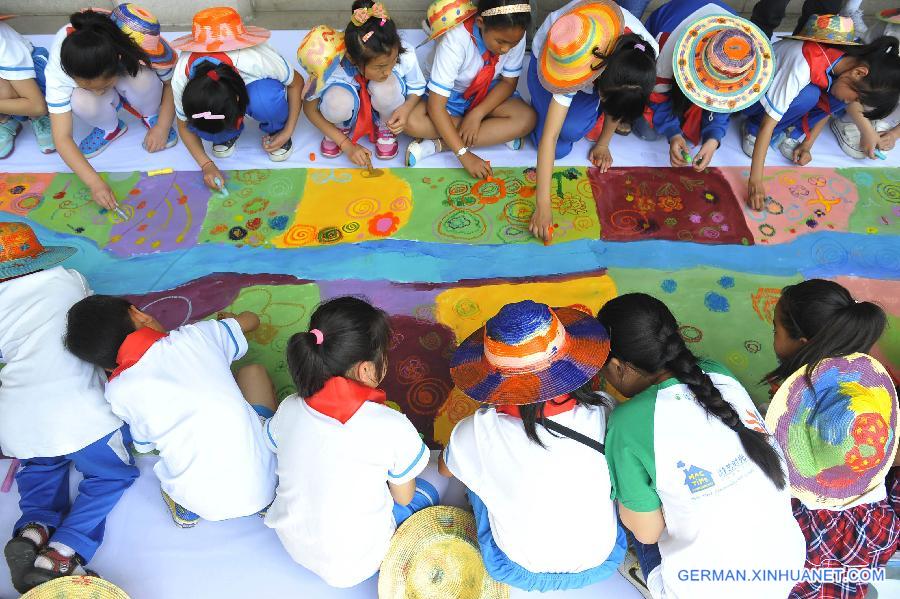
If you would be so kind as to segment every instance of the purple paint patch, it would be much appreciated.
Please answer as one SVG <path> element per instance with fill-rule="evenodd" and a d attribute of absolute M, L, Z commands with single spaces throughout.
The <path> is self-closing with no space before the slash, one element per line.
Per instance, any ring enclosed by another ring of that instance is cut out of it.
<path fill-rule="evenodd" d="M 321 296 L 323 300 L 342 296 L 363 296 L 367 301 L 393 315 L 412 316 L 422 320 L 435 320 L 432 313 L 437 295 L 443 290 L 435 286 L 404 284 L 397 284 L 387 281 L 367 281 L 362 284 L 358 281 L 346 280 L 318 282 Z"/>

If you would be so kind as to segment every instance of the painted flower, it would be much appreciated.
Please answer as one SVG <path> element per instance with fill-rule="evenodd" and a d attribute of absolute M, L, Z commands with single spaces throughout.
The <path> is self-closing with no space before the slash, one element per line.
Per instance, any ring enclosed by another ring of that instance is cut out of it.
<path fill-rule="evenodd" d="M 673 227 L 677 225 L 677 219 L 673 217 L 669 217 L 665 219 L 665 224 L 670 227 Z"/>
<path fill-rule="evenodd" d="M 663 195 L 658 197 L 658 204 L 659 208 L 666 212 L 670 212 L 678 210 L 684 210 L 680 196 L 667 195 Z"/>
<path fill-rule="evenodd" d="M 704 193 L 704 200 L 709 204 L 716 204 L 718 201 L 718 197 L 713 193 L 708 191 Z"/>
<path fill-rule="evenodd" d="M 695 224 L 699 224 L 702 220 L 702 216 L 697 213 L 693 212 L 689 214 L 688 218 L 691 222 Z"/>
<path fill-rule="evenodd" d="M 399 218 L 391 212 L 381 214 L 377 214 L 368 220 L 368 229 L 371 234 L 380 237 L 386 237 L 392 234 L 398 230 L 400 222 Z"/>

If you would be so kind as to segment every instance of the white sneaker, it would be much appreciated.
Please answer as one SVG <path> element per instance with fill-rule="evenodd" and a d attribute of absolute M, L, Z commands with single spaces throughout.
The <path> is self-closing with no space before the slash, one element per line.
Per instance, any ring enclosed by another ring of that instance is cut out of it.
<path fill-rule="evenodd" d="M 741 126 L 741 130 L 742 142 L 741 146 L 743 151 L 748 157 L 752 158 L 756 140 L 756 136 L 748 132 L 746 119 Z"/>
<path fill-rule="evenodd" d="M 524 137 L 520 137 L 509 141 L 505 144 L 508 149 L 512 151 L 516 151 L 521 150 L 524 145 Z"/>
<path fill-rule="evenodd" d="M 778 142 L 778 147 L 781 153 L 788 161 L 793 163 L 794 159 L 794 151 L 803 141 L 803 139 L 796 139 L 786 135 Z"/>
<path fill-rule="evenodd" d="M 414 167 L 419 162 L 424 159 L 441 151 L 441 143 L 439 139 L 434 140 L 422 139 L 410 142 L 407 148 L 405 162 L 408 167 Z"/>
<path fill-rule="evenodd" d="M 274 162 L 281 162 L 287 160 L 292 153 L 293 149 L 292 139 L 290 137 L 287 142 L 282 146 L 274 150 L 267 152 L 270 160 Z"/>
<path fill-rule="evenodd" d="M 236 147 L 237 138 L 221 143 L 214 143 L 212 146 L 212 151 L 215 157 L 220 158 L 227 158 L 234 154 Z"/>

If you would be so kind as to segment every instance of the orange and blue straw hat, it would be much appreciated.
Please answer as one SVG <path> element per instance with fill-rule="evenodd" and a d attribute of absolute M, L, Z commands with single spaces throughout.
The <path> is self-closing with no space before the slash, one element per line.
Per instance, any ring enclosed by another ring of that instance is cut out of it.
<path fill-rule="evenodd" d="M 160 24 L 155 16 L 143 7 L 132 3 L 123 3 L 115 7 L 110 13 L 110 17 L 117 26 L 125 33 L 148 55 L 153 66 L 157 69 L 165 69 L 173 67 L 177 60 L 177 56 L 172 47 L 161 36 Z"/>
<path fill-rule="evenodd" d="M 0 279 L 6 279 L 32 273 L 55 266 L 75 254 L 76 248 L 63 246 L 45 246 L 41 244 L 31 227 L 25 223 L 13 222 L 0 222 Z"/>
<path fill-rule="evenodd" d="M 606 362 L 610 346 L 607 331 L 593 316 L 575 308 L 551 308 L 544 304 L 526 300 L 505 306 L 481 328 L 460 344 L 451 361 L 451 377 L 458 388 L 476 401 L 497 405 L 523 405 L 547 401 L 578 389 L 596 375 Z"/>

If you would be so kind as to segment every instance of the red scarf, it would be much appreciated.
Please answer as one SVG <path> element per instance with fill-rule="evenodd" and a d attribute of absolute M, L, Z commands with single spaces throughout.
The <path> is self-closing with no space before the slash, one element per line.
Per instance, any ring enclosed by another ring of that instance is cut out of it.
<path fill-rule="evenodd" d="M 381 389 L 369 387 L 361 383 L 342 377 L 333 377 L 327 381 L 322 389 L 310 397 L 305 399 L 307 405 L 319 413 L 329 416 L 344 424 L 368 401 L 384 405 L 386 401 L 386 393 Z"/>
<path fill-rule="evenodd" d="M 570 411 L 577 405 L 577 401 L 570 394 L 555 397 L 551 400 L 544 402 L 544 417 L 549 417 Z M 517 418 L 521 418 L 519 406 L 515 405 L 497 405 L 495 407 L 497 412 L 509 415 Z"/>
<path fill-rule="evenodd" d="M 803 43 L 802 53 L 809 66 L 810 72 L 810 82 L 822 90 L 816 106 L 827 114 L 832 114 L 829 98 L 829 88 L 833 80 L 831 76 L 834 65 L 844 56 L 844 52 L 837 48 L 822 45 L 816 42 L 807 41 Z M 809 136 L 810 130 L 808 122 L 808 115 L 804 115 L 802 122 L 802 128 L 805 134 Z"/>
<path fill-rule="evenodd" d="M 166 337 L 169 333 L 162 333 L 150 328 L 142 327 L 126 337 L 119 349 L 117 353 L 117 368 L 108 376 L 108 380 L 111 381 L 124 371 L 137 363 L 155 342 L 162 338 Z"/>
<path fill-rule="evenodd" d="M 373 114 L 370 96 L 367 86 L 368 82 L 359 71 L 354 77 L 356 82 L 360 85 L 359 94 L 360 103 L 354 128 L 352 133 L 351 140 L 355 143 L 365 135 L 368 135 L 371 142 L 375 144 L 377 135 L 374 123 Z"/>
<path fill-rule="evenodd" d="M 694 103 L 685 111 L 680 124 L 682 133 L 686 139 L 694 145 L 699 145 L 701 137 L 702 109 Z M 649 103 L 659 104 L 670 101 L 670 96 L 666 94 L 657 92 L 652 92 L 649 99 Z M 646 106 L 644 113 L 644 117 L 651 126 L 653 125 L 653 108 Z M 657 82 L 661 81 L 658 77 Z"/>
<path fill-rule="evenodd" d="M 498 63 L 500 56 L 492 53 L 485 48 L 482 54 L 483 66 L 478 72 L 473 80 L 463 94 L 463 98 L 468 101 L 471 100 L 470 108 L 474 107 L 484 100 L 490 90 L 490 86 L 494 79 L 496 67 Z M 478 45 L 474 30 L 476 18 L 472 17 L 464 21 L 464 25 L 477 49 Z"/>

